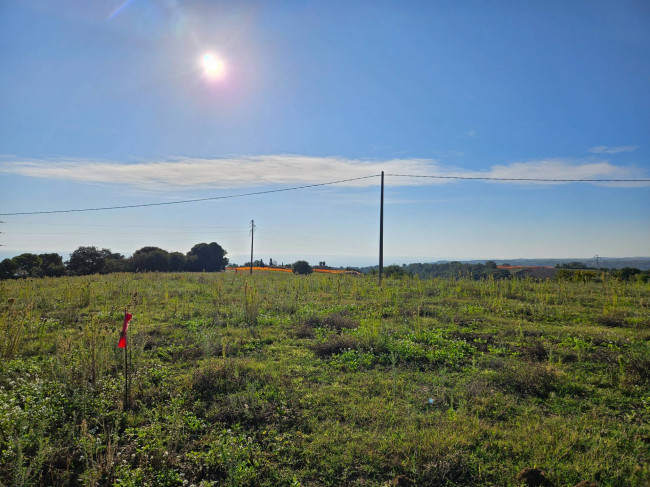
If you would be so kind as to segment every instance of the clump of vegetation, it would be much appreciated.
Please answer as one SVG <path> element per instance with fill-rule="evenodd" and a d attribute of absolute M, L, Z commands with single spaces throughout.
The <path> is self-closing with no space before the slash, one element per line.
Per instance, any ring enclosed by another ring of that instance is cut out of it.
<path fill-rule="evenodd" d="M 302 260 L 298 260 L 291 266 L 293 273 L 301 275 L 308 275 L 312 273 L 313 269 L 307 261 Z"/>
<path fill-rule="evenodd" d="M 311 347 L 318 356 L 323 357 L 327 357 L 335 354 L 339 354 L 344 351 L 354 349 L 358 347 L 358 341 L 354 336 L 348 335 L 329 334 L 323 341 L 319 341 L 311 345 Z"/>
<path fill-rule="evenodd" d="M 349 330 L 358 328 L 359 324 L 356 320 L 338 313 L 334 313 L 323 317 L 312 316 L 305 320 L 304 324 L 311 328 L 323 327 L 340 332 L 345 329 Z"/>
<path fill-rule="evenodd" d="M 650 384 L 650 347 L 647 343 L 645 345 L 638 345 L 634 348 L 625 356 L 621 356 L 621 364 L 624 370 L 624 381 L 632 385 L 639 386 L 646 386 Z"/>
<path fill-rule="evenodd" d="M 558 381 L 558 374 L 554 367 L 549 365 L 522 361 L 517 363 L 506 363 L 497 368 L 492 378 L 493 383 L 509 393 L 525 396 L 543 398 L 547 398 L 549 394 L 557 389 Z"/>
<path fill-rule="evenodd" d="M 191 389 L 200 400 L 210 400 L 220 395 L 243 390 L 250 384 L 264 383 L 267 379 L 258 371 L 251 367 L 250 363 L 243 361 L 211 361 L 197 369 L 193 372 L 191 382 Z"/>

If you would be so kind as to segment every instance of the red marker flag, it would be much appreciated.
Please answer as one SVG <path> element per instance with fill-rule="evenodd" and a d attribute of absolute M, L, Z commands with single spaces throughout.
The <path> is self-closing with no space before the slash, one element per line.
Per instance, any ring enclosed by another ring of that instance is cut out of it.
<path fill-rule="evenodd" d="M 132 319 L 132 314 L 130 314 L 125 311 L 125 314 L 123 328 L 121 332 L 119 341 L 118 346 L 118 348 L 126 348 L 127 346 L 126 340 L 127 330 L 130 323 L 131 317 Z"/>

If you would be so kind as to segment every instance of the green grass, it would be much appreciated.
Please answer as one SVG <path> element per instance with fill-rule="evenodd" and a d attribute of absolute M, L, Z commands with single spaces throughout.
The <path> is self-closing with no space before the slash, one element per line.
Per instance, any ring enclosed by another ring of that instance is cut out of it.
<path fill-rule="evenodd" d="M 12 281 L 0 282 L 0 458 L 0 485 L 228 485 L 347 486 L 415 485 L 424 486 L 519 485 L 516 474 L 525 467 L 542 468 L 553 486 L 572 486 L 585 479 L 603 486 L 645 486 L 650 478 L 650 284 L 614 281 L 594 283 L 389 278 L 381 288 L 369 277 L 153 273 Z M 129 333 L 132 390 L 130 411 L 123 411 L 123 354 L 116 347 L 125 305 L 134 315 Z"/>

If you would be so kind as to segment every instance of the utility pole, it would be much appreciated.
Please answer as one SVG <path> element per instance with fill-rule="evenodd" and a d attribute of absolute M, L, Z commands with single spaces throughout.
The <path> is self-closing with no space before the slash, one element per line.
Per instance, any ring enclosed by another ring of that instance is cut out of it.
<path fill-rule="evenodd" d="M 380 210 L 380 227 L 379 250 L 379 285 L 383 284 L 382 283 L 383 265 L 383 227 L 384 205 L 384 170 L 381 173 L 381 187 Z"/>
<path fill-rule="evenodd" d="M 597 253 L 594 257 L 594 258 L 596 261 L 597 270 L 598 274 L 600 271 L 599 260 L 599 256 Z"/>
<path fill-rule="evenodd" d="M 254 220 L 251 220 L 250 225 L 251 223 L 251 229 L 250 233 L 251 237 L 251 248 L 250 269 L 250 273 L 252 276 L 253 270 L 253 251 L 254 231 L 255 227 L 254 222 Z"/>

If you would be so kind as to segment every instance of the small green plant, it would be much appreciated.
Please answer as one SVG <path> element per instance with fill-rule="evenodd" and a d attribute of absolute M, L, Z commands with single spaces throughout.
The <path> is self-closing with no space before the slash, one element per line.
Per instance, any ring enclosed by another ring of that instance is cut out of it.
<path fill-rule="evenodd" d="M 257 324 L 258 317 L 259 311 L 259 306 L 257 292 L 254 287 L 245 282 L 244 285 L 244 322 L 249 325 L 252 326 Z"/>

